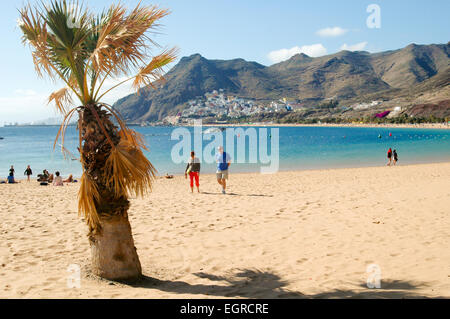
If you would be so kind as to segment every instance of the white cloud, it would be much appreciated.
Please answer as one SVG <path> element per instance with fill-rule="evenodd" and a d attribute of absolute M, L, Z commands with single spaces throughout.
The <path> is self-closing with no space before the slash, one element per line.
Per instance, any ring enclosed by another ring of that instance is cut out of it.
<path fill-rule="evenodd" d="M 342 50 L 355 51 L 360 51 L 364 50 L 364 49 L 368 43 L 369 42 L 365 42 L 367 41 L 363 42 L 352 45 L 343 44 L 340 49 Z"/>
<path fill-rule="evenodd" d="M 293 56 L 297 54 L 303 53 L 309 56 L 314 57 L 325 55 L 327 52 L 326 48 L 321 44 L 315 44 L 311 45 L 305 45 L 301 47 L 296 46 L 292 48 L 288 49 L 282 49 L 270 52 L 267 57 L 274 63 L 281 62 L 287 60 Z"/>
<path fill-rule="evenodd" d="M 349 31 L 340 27 L 327 27 L 329 28 L 320 29 L 315 33 L 322 37 L 335 37 L 343 35 Z"/>
<path fill-rule="evenodd" d="M 27 89 L 26 89 L 18 89 L 14 91 L 15 94 L 25 96 L 34 96 L 38 94 L 33 90 Z"/>
<path fill-rule="evenodd" d="M 0 96 L 0 125 L 6 122 L 17 122 L 22 123 L 45 119 L 49 117 L 55 116 L 56 113 L 52 105 L 47 105 L 47 99 L 50 94 L 38 94 L 31 90 L 19 90 L 14 91 L 15 94 L 11 96 Z"/>

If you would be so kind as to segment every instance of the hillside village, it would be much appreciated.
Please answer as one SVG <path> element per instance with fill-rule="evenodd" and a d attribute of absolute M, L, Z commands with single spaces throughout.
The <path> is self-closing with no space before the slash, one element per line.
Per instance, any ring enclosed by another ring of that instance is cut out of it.
<path fill-rule="evenodd" d="M 216 120 L 234 118 L 247 117 L 260 114 L 269 113 L 280 113 L 305 111 L 307 109 L 303 104 L 296 101 L 291 101 L 284 98 L 276 101 L 262 102 L 251 99 L 245 99 L 231 95 L 227 95 L 224 89 L 220 89 L 207 92 L 204 96 L 200 96 L 187 102 L 187 107 L 176 115 L 167 116 L 157 124 L 169 124 L 173 125 L 190 123 L 193 119 L 208 118 L 215 118 Z M 372 108 L 378 107 L 384 102 L 380 101 L 373 101 L 369 103 L 357 103 L 347 107 L 339 107 L 339 111 L 354 110 L 366 110 Z M 401 112 L 401 108 L 397 106 L 395 113 Z M 144 122 L 143 125 L 150 125 L 150 122 Z"/>

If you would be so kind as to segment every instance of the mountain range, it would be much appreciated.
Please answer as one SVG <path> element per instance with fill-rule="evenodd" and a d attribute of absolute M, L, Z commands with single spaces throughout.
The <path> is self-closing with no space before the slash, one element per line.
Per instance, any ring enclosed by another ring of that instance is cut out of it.
<path fill-rule="evenodd" d="M 209 60 L 197 54 L 182 58 L 165 76 L 165 81 L 157 83 L 156 88 L 144 88 L 140 93 L 127 96 L 117 101 L 114 106 L 130 122 L 157 121 L 168 115 L 174 115 L 186 106 L 187 101 L 211 91 L 222 89 L 228 94 L 243 98 L 247 98 L 263 102 L 267 102 L 285 97 L 290 100 L 295 100 L 310 108 L 330 99 L 338 101 L 340 105 L 351 103 L 368 101 L 375 98 L 393 100 L 413 106 L 415 102 L 424 104 L 440 100 L 449 99 L 450 67 L 450 43 L 444 44 L 418 45 L 413 44 L 401 49 L 378 53 L 342 51 L 334 54 L 314 58 L 303 54 L 298 54 L 283 62 L 268 66 L 240 59 L 226 60 Z"/>

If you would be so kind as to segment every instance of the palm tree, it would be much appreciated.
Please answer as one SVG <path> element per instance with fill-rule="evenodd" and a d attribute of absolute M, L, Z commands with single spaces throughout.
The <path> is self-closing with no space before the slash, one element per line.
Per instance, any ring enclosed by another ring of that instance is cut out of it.
<path fill-rule="evenodd" d="M 62 152 L 67 152 L 63 145 L 66 128 L 74 115 L 78 114 L 79 150 L 83 170 L 78 197 L 78 210 L 89 226 L 89 240 L 91 248 L 93 273 L 104 278 L 118 280 L 137 278 L 141 276 L 141 266 L 134 244 L 128 214 L 130 196 L 141 196 L 151 189 L 155 169 L 142 152 L 145 147 L 142 136 L 127 127 L 119 114 L 108 104 L 101 102 L 103 97 L 114 88 L 128 81 L 132 81 L 133 87 L 139 92 L 143 86 L 154 86 L 156 82 L 162 79 L 163 67 L 175 60 L 176 50 L 172 48 L 154 56 L 150 55 L 150 49 L 157 45 L 148 35 L 149 31 L 156 31 L 158 20 L 170 13 L 155 6 L 138 6 L 129 12 L 121 5 L 113 5 L 101 14 L 95 15 L 76 1 L 53 0 L 48 4 L 41 4 L 33 7 L 29 4 L 20 10 L 19 26 L 23 34 L 23 42 L 31 48 L 33 60 L 37 74 L 41 77 L 45 75 L 54 80 L 62 80 L 66 86 L 49 95 L 49 103 L 54 102 L 58 111 L 63 114 L 64 118 L 54 144 L 61 138 Z M 125 78 L 122 82 L 107 90 L 103 87 L 107 78 Z M 81 102 L 79 106 L 73 103 L 74 96 Z"/>

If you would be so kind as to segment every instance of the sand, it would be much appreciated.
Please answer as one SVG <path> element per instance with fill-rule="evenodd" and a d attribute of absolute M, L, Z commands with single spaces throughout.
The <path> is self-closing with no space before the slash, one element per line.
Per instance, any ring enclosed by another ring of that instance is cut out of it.
<path fill-rule="evenodd" d="M 450 297 L 450 163 L 408 166 L 283 172 L 272 175 L 250 174 L 230 174 L 229 195 L 222 195 L 213 175 L 201 175 L 202 194 L 191 194 L 184 176 L 176 176 L 173 180 L 157 179 L 153 193 L 142 199 L 132 199 L 130 219 L 145 278 L 141 282 L 130 285 L 100 280 L 89 274 L 89 246 L 86 236 L 87 228 L 76 212 L 77 183 L 62 187 L 40 187 L 36 182 L 13 185 L 0 185 L 0 298 L 313 298 L 373 297 L 386 298 Z M 377 264 L 381 272 L 381 289 L 369 289 L 366 284 L 369 275 L 366 270 L 369 264 Z M 71 274 L 68 270 L 70 264 L 81 265 L 81 282 L 79 288 L 69 288 L 67 284 Z"/>

